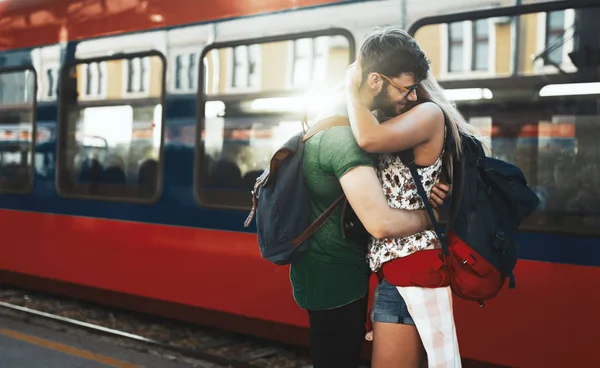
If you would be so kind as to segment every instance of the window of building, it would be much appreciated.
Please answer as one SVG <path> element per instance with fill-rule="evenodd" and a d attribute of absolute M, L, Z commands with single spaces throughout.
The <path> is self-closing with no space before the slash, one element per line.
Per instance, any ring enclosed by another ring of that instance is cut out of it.
<path fill-rule="evenodd" d="M 106 88 L 106 83 L 105 74 L 106 64 L 102 62 L 92 62 L 88 64 L 82 64 L 83 75 L 85 76 L 83 80 L 83 96 L 89 98 L 97 98 L 101 97 L 105 94 Z"/>
<path fill-rule="evenodd" d="M 565 11 L 561 10 L 547 13 L 546 20 L 546 37 L 545 48 L 547 51 L 546 58 L 544 58 L 546 65 L 557 64 L 562 63 L 563 59 L 564 36 L 565 30 Z"/>
<path fill-rule="evenodd" d="M 127 93 L 144 93 L 148 92 L 149 84 L 148 75 L 150 67 L 150 59 L 147 57 L 137 57 L 132 59 L 128 59 L 126 63 L 127 87 L 126 89 Z"/>
<path fill-rule="evenodd" d="M 198 54 L 192 53 L 187 56 L 188 61 L 187 66 L 187 83 L 188 89 L 192 91 L 196 90 L 197 86 L 198 61 Z"/>
<path fill-rule="evenodd" d="M 175 90 L 182 90 L 183 88 L 183 74 L 184 70 L 183 63 L 183 56 L 181 55 L 177 55 L 175 61 Z"/>
<path fill-rule="evenodd" d="M 33 141 L 35 100 L 36 78 L 33 70 L 24 69 L 15 71 L 0 71 L 0 192 L 21 194 L 28 193 L 33 188 Z"/>
<path fill-rule="evenodd" d="M 447 72 L 452 73 L 465 73 L 475 71 L 488 71 L 490 67 L 490 24 L 488 19 L 484 19 L 471 22 L 470 21 L 450 23 L 447 27 L 447 53 L 446 57 L 447 67 Z"/>
<path fill-rule="evenodd" d="M 164 96 L 164 87 L 161 83 L 164 79 L 164 59 L 155 54 L 142 57 L 105 60 L 107 72 L 119 71 L 124 63 L 130 72 L 125 76 L 127 84 L 133 92 L 148 91 L 143 97 L 127 96 L 125 101 L 121 96 L 104 96 L 101 100 L 89 101 L 79 99 L 68 87 L 78 84 L 71 78 L 89 78 L 87 73 L 73 73 L 74 69 L 84 68 L 87 63 L 83 62 L 63 68 L 68 82 L 61 86 L 61 107 L 64 119 L 59 122 L 60 146 L 58 152 L 58 190 L 62 196 L 110 200 L 120 200 L 138 202 L 148 202 L 156 198 L 159 192 L 161 155 Z M 109 74 L 102 78 L 118 85 L 122 78 L 120 73 Z M 154 84 L 162 87 L 158 90 L 147 91 L 150 81 Z M 144 67 L 151 59 L 155 67 L 151 70 Z"/>
<path fill-rule="evenodd" d="M 231 86 L 234 88 L 258 88 L 259 84 L 259 70 L 258 65 L 260 49 L 259 45 L 252 45 L 248 46 L 244 45 L 233 48 L 232 75 Z"/>
<path fill-rule="evenodd" d="M 57 69 L 51 68 L 46 70 L 46 91 L 45 96 L 48 98 L 52 98 L 56 97 L 57 87 L 58 82 L 57 75 L 58 72 Z"/>
<path fill-rule="evenodd" d="M 471 70 L 488 70 L 489 66 L 489 22 L 486 18 L 482 20 L 479 20 L 472 23 L 472 57 Z"/>
<path fill-rule="evenodd" d="M 570 53 L 575 51 L 576 43 L 580 42 L 585 39 L 588 32 L 577 34 L 576 29 L 580 26 L 576 22 L 576 12 L 573 8 L 564 10 L 545 12 L 541 12 L 537 14 L 537 44 L 534 62 L 534 71 L 538 73 L 545 73 L 554 74 L 562 72 L 570 73 L 577 72 L 578 69 L 571 59 Z M 586 19 L 587 15 L 581 14 L 582 19 Z M 578 11 L 585 12 L 583 9 Z"/>
<path fill-rule="evenodd" d="M 293 55 L 292 78 L 292 84 L 296 86 L 304 86 L 313 83 L 320 83 L 324 81 L 326 76 L 327 65 L 328 37 L 318 37 L 316 38 L 307 38 L 299 39 L 293 42 Z"/>
<path fill-rule="evenodd" d="M 452 72 L 461 71 L 463 70 L 463 47 L 464 49 L 463 22 L 457 22 L 455 23 L 451 23 L 448 27 L 448 51 L 448 71 Z"/>
<path fill-rule="evenodd" d="M 189 92 L 196 91 L 198 74 L 198 53 L 184 53 L 176 56 L 175 61 L 175 84 L 174 86 L 176 91 L 184 91 Z"/>
<path fill-rule="evenodd" d="M 206 58 L 205 57 L 202 61 L 203 65 L 204 81 L 204 93 L 207 94 L 209 93 L 209 86 L 211 82 L 212 81 L 209 81 L 209 72 L 208 63 Z M 214 83 L 214 81 L 213 79 L 212 83 Z"/>

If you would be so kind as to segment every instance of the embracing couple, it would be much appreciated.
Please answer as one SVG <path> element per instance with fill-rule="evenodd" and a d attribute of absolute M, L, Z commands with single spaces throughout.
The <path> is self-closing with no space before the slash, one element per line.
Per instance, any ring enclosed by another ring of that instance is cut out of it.
<path fill-rule="evenodd" d="M 358 367 L 364 338 L 373 339 L 372 367 L 411 367 L 434 366 L 457 367 L 461 364 L 453 318 L 450 288 L 396 287 L 381 277 L 374 294 L 371 312 L 367 312 L 369 281 L 372 271 L 382 276 L 381 269 L 383 264 L 422 250 L 441 247 L 408 168 L 395 153 L 412 148 L 421 180 L 433 207 L 437 208 L 443 204 L 450 187 L 443 182 L 450 182 L 449 158 L 461 153 L 445 149 L 446 135 L 451 134 L 457 142 L 462 134 L 473 137 L 478 135 L 445 96 L 429 69 L 429 61 L 415 40 L 403 30 L 388 28 L 375 31 L 368 36 L 361 47 L 358 59 L 347 71 L 344 100 L 328 115 L 348 117 L 349 126 L 332 127 L 316 134 L 305 142 L 303 169 L 310 200 L 311 220 L 315 219 L 341 195 L 345 195 L 353 211 L 369 234 L 365 236 L 342 234 L 343 220 L 339 208 L 309 240 L 308 250 L 291 268 L 290 276 L 296 302 L 308 312 L 310 327 L 310 350 L 314 367 Z M 366 334 L 367 314 L 373 323 L 373 330 Z"/>

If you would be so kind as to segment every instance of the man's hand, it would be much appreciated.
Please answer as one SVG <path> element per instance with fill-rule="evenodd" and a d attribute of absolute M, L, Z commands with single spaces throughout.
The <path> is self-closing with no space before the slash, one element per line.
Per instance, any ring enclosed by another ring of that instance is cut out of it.
<path fill-rule="evenodd" d="M 444 202 L 447 197 L 450 190 L 450 186 L 444 183 L 438 182 L 432 189 L 430 196 L 430 203 L 434 209 L 442 206 Z"/>

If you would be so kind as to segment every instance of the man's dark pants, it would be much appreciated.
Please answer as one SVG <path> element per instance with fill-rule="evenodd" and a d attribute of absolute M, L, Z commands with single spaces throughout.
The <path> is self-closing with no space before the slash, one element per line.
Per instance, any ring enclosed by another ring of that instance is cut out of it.
<path fill-rule="evenodd" d="M 366 296 L 347 305 L 330 310 L 318 311 L 308 311 L 310 326 L 310 353 L 314 368 L 329 368 L 336 367 L 351 368 L 358 367 L 366 330 L 365 326 L 366 322 L 368 303 L 368 296 Z"/>

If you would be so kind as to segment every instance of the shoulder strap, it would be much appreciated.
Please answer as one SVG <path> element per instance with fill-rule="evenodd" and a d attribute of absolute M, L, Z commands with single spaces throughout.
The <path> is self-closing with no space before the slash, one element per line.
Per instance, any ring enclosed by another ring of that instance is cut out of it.
<path fill-rule="evenodd" d="M 345 198 L 345 195 L 342 195 L 336 199 L 333 204 L 328 207 L 310 226 L 291 242 L 294 247 L 296 247 L 305 241 L 313 235 L 325 222 L 333 213 L 338 206 L 342 203 Z"/>
<path fill-rule="evenodd" d="M 305 142 L 318 133 L 329 128 L 339 126 L 350 126 L 349 118 L 345 117 L 336 115 L 321 120 L 309 128 L 301 141 Z"/>
<path fill-rule="evenodd" d="M 426 210 L 434 227 L 434 229 L 441 243 L 443 251 L 446 256 L 448 255 L 448 246 L 442 230 L 435 217 L 433 210 L 419 176 L 415 161 L 413 149 L 409 149 L 398 154 L 401 160 L 409 169 L 417 187 L 417 191 L 424 204 Z"/>
<path fill-rule="evenodd" d="M 309 227 L 296 238 L 292 240 L 292 244 L 295 248 L 313 235 L 325 222 L 333 213 L 338 206 L 344 201 L 345 195 L 343 194 L 335 200 L 333 204 L 328 207 Z M 318 133 L 329 128 L 339 126 L 350 126 L 349 118 L 335 115 L 324 119 L 318 122 L 308 129 L 301 141 L 305 142 Z"/>

